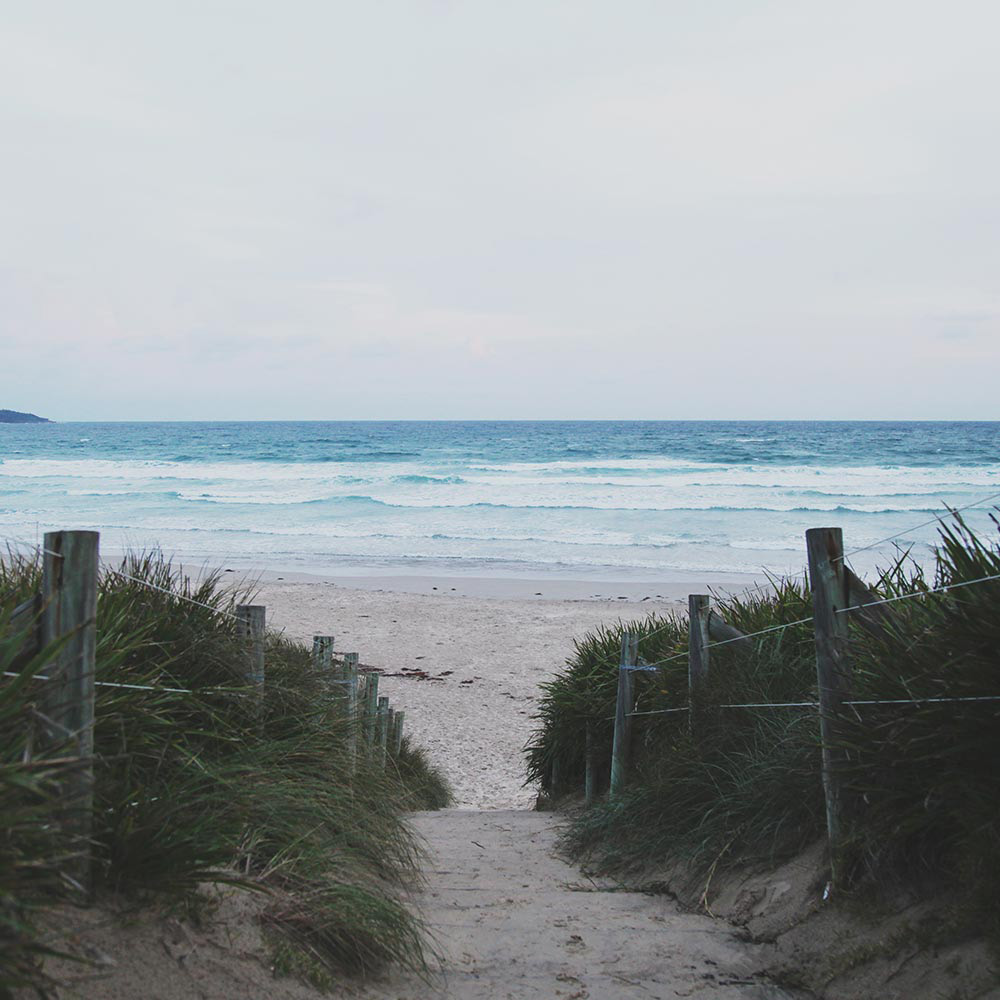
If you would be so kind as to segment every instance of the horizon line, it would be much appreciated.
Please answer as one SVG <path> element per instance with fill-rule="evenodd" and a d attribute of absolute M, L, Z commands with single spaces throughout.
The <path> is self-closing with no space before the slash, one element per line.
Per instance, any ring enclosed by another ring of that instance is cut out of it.
<path fill-rule="evenodd" d="M 39 422 L 2 421 L 0 425 L 21 427 L 72 424 L 218 424 L 342 423 L 347 424 L 372 423 L 459 423 L 463 424 L 594 423 L 688 423 L 692 424 L 759 423 L 831 423 L 854 424 L 904 423 L 922 424 L 931 423 L 1000 423 L 1000 418 L 894 417 L 852 418 L 824 417 L 780 417 L 703 418 L 671 417 L 654 418 L 620 417 L 499 418 L 479 417 L 394 418 L 386 417 L 362 418 L 303 418 L 291 417 L 269 418 L 229 418 L 218 417 L 189 419 L 167 418 L 128 418 L 68 419 L 44 418 Z"/>

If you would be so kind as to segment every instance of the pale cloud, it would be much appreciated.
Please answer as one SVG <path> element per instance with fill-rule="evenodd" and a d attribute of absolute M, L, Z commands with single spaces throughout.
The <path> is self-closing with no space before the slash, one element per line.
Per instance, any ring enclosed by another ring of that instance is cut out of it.
<path fill-rule="evenodd" d="M 1000 16 L 989 2 L 790 2 L 562 2 L 535 4 L 186 2 L 158 7 L 114 0 L 48 2 L 5 9 L 0 34 L 0 184 L 0 404 L 72 417 L 1000 417 L 993 381 L 1000 355 L 1000 240 L 1000 68 L 992 50 Z M 812 383 L 817 353 L 832 352 L 854 391 Z"/>

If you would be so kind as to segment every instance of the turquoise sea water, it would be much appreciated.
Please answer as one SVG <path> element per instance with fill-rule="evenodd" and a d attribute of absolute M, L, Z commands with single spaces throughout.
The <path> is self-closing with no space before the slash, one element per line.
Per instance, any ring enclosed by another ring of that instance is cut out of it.
<path fill-rule="evenodd" d="M 409 571 L 653 578 L 668 573 L 799 572 L 804 562 L 803 532 L 810 526 L 841 525 L 850 550 L 903 530 L 917 557 L 926 558 L 935 528 L 908 529 L 940 512 L 1000 492 L 1000 423 L 627 422 L 75 423 L 0 426 L 0 536 L 33 542 L 41 531 L 67 527 L 99 529 L 104 549 L 158 545 L 179 556 L 285 569 L 385 569 Z M 887 544 L 854 559 L 865 572 L 892 555 Z M 968 512 L 969 523 L 994 533 L 987 508 Z"/>

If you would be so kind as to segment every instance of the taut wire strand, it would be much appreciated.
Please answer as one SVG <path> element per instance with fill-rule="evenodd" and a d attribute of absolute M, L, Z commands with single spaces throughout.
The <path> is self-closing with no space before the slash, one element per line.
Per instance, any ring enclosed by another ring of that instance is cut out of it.
<path fill-rule="evenodd" d="M 101 559 L 101 564 L 105 570 L 132 582 L 221 615 L 239 621 L 239 616 L 227 610 L 210 605 L 138 577 L 133 576 Z M 37 552 L 58 557 L 62 554 L 46 549 L 42 546 L 7 536 L 3 536 L 4 542 Z"/>
<path fill-rule="evenodd" d="M 859 547 L 843 554 L 833 560 L 834 562 L 848 559 L 852 556 L 879 546 L 886 542 L 894 540 L 921 528 L 940 521 L 945 514 L 941 514 L 882 539 L 864 546 Z M 998 492 L 954 509 L 948 508 L 948 514 L 956 514 L 977 507 L 995 500 L 1000 499 L 1000 492 Z"/>

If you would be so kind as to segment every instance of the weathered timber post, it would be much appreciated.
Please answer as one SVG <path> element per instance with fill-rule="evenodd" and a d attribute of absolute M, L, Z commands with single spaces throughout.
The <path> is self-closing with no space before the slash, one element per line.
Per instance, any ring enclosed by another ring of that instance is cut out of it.
<path fill-rule="evenodd" d="M 838 528 L 814 528 L 806 531 L 809 574 L 813 603 L 822 754 L 822 771 L 831 862 L 831 886 L 836 887 L 842 838 L 843 809 L 842 771 L 847 757 L 846 750 L 836 745 L 838 723 L 843 701 L 850 697 L 851 673 L 848 645 L 848 616 L 842 612 L 849 606 L 850 590 L 843 555 L 842 529 Z"/>
<path fill-rule="evenodd" d="M 368 675 L 359 672 L 357 677 L 355 711 L 350 721 L 352 726 L 354 751 L 351 767 L 352 778 L 356 774 L 359 752 L 364 745 L 366 740 L 365 726 L 366 722 L 366 716 Z"/>
<path fill-rule="evenodd" d="M 332 670 L 332 661 L 334 641 L 334 635 L 313 635 L 312 655 L 314 668 L 324 674 L 329 674 Z"/>
<path fill-rule="evenodd" d="M 357 676 L 357 681 L 355 689 L 356 695 L 354 720 L 358 731 L 363 731 L 364 711 L 367 699 L 366 690 L 367 680 L 366 675 L 359 672 Z"/>
<path fill-rule="evenodd" d="M 627 633 L 622 636 L 611 766 L 610 793 L 613 797 L 624 789 L 631 731 L 631 716 L 633 696 L 633 673 L 632 668 L 638 663 L 638 637 Z"/>
<path fill-rule="evenodd" d="M 374 672 L 369 672 L 366 676 L 366 682 L 363 725 L 366 744 L 370 747 L 374 746 L 376 727 L 376 718 L 378 698 L 379 674 Z"/>
<path fill-rule="evenodd" d="M 689 598 L 689 654 L 688 658 L 689 700 L 689 720 L 692 730 L 697 730 L 702 704 L 703 688 L 708 679 L 709 669 L 709 627 L 711 615 L 711 603 L 709 595 L 691 594 Z"/>
<path fill-rule="evenodd" d="M 381 759 L 384 765 L 388 738 L 389 708 L 389 698 L 386 696 L 380 696 L 377 701 L 376 720 L 376 740 L 379 750 Z"/>
<path fill-rule="evenodd" d="M 266 607 L 258 605 L 238 605 L 235 609 L 238 639 L 246 644 L 248 652 L 246 679 L 254 684 L 258 690 L 258 694 L 262 694 L 265 674 L 265 651 L 264 647 Z"/>
<path fill-rule="evenodd" d="M 51 748 L 71 743 L 68 753 L 80 757 L 79 763 L 70 767 L 59 784 L 65 809 L 60 810 L 59 821 L 70 842 L 72 876 L 86 895 L 90 893 L 91 864 L 90 847 L 93 817 L 93 739 L 96 656 L 96 620 L 99 550 L 99 533 L 91 531 L 63 531 L 44 534 L 41 634 L 43 648 L 54 642 L 62 642 L 57 654 L 45 670 L 47 678 L 43 699 L 46 722 L 42 738 Z"/>
<path fill-rule="evenodd" d="M 585 765 L 584 798 L 587 805 L 591 804 L 595 797 L 595 768 L 593 730 L 593 724 L 588 720 L 585 727 Z"/>
<path fill-rule="evenodd" d="M 349 718 L 350 699 L 349 656 L 356 662 L 357 654 L 345 654 L 338 660 L 333 660 L 331 671 L 331 681 L 336 692 L 335 697 L 341 710 L 345 716 Z"/>
<path fill-rule="evenodd" d="M 359 718 L 358 720 L 359 687 L 358 667 L 359 657 L 356 652 L 348 652 L 343 655 L 343 678 L 345 682 L 345 706 L 348 725 L 347 736 L 350 763 L 352 774 L 356 766 Z"/>
<path fill-rule="evenodd" d="M 405 711 L 400 710 L 396 712 L 394 717 L 395 727 L 393 735 L 393 742 L 394 752 L 397 757 L 401 754 L 404 726 Z"/>
<path fill-rule="evenodd" d="M 346 686 L 348 712 L 352 717 L 356 714 L 358 697 L 358 674 L 359 654 L 355 652 L 348 652 L 343 654 L 343 668 L 344 678 L 347 682 Z"/>

